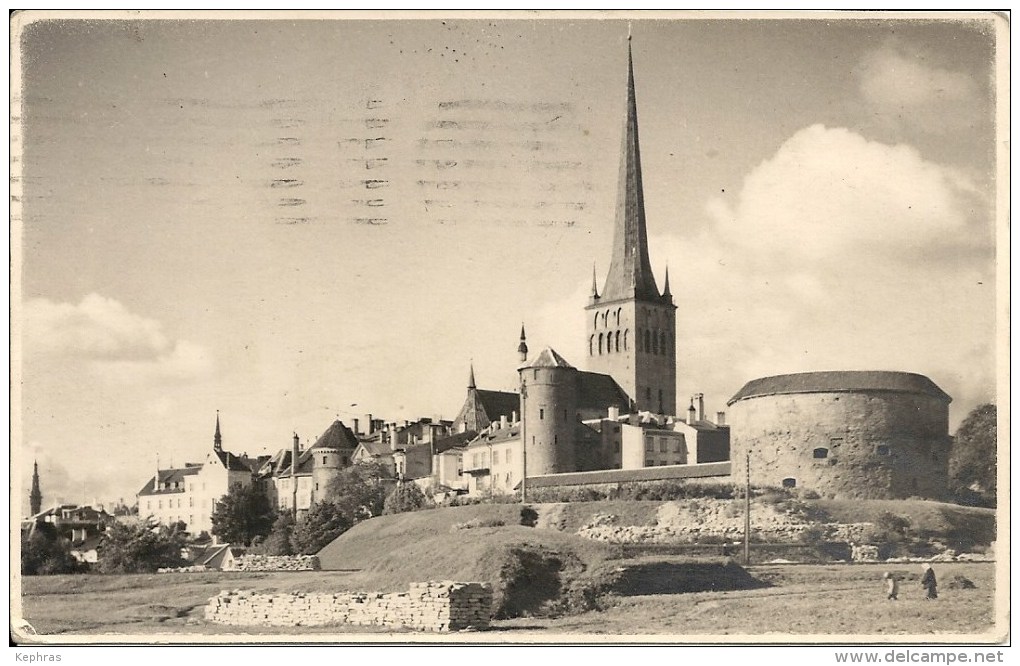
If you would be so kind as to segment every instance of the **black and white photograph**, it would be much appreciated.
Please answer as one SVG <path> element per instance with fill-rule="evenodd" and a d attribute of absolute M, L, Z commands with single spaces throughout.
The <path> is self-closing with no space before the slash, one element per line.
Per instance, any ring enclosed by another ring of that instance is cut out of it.
<path fill-rule="evenodd" d="M 877 661 L 932 661 L 952 645 L 975 661 L 996 661 L 1009 637 L 1009 12 L 435 11 L 28 11 L 11 13 L 10 608 L 12 646 L 271 644 L 563 644 L 832 646 L 821 663 L 872 653 Z"/>

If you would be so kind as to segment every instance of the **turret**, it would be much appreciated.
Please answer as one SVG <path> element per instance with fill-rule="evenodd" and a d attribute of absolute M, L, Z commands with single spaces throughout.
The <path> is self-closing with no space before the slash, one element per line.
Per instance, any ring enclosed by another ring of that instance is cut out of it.
<path fill-rule="evenodd" d="M 577 425 L 578 371 L 551 348 L 545 348 L 532 362 L 527 362 L 519 368 L 522 391 L 522 412 L 525 424 L 528 476 L 576 471 L 574 447 L 574 436 Z"/>
<path fill-rule="evenodd" d="M 40 513 L 42 504 L 42 496 L 41 492 L 37 461 L 34 462 L 31 491 L 30 492 L 30 515 L 35 515 Z"/>
<path fill-rule="evenodd" d="M 522 324 L 520 336 L 520 342 L 518 348 L 519 359 L 522 364 L 527 362 L 528 348 L 526 342 L 526 337 L 524 325 Z"/>
<path fill-rule="evenodd" d="M 214 451 L 222 451 L 222 438 L 221 434 L 219 414 L 219 410 L 217 410 L 216 415 L 216 421 L 214 437 Z"/>

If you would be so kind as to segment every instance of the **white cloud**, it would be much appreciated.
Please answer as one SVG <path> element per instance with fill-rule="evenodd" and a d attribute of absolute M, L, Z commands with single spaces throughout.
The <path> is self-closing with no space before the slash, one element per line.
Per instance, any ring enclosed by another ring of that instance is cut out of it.
<path fill-rule="evenodd" d="M 22 311 L 24 324 L 23 345 L 27 356 L 36 361 L 64 363 L 79 361 L 99 376 L 121 382 L 141 382 L 155 380 L 183 380 L 207 375 L 213 365 L 209 353 L 202 347 L 185 340 L 171 341 L 164 333 L 160 322 L 134 314 L 118 301 L 94 293 L 86 296 L 77 304 L 54 302 L 44 298 L 27 299 Z"/>
<path fill-rule="evenodd" d="M 991 216 L 973 184 L 948 167 L 925 160 L 912 147 L 877 144 L 845 129 L 810 126 L 790 137 L 773 156 L 749 173 L 734 200 L 713 199 L 705 207 L 716 223 L 700 236 L 652 238 L 652 260 L 669 262 L 678 312 L 680 393 L 703 391 L 718 405 L 750 379 L 771 374 L 830 369 L 884 369 L 922 372 L 956 392 L 955 412 L 991 398 L 993 382 L 994 289 L 990 241 Z"/>

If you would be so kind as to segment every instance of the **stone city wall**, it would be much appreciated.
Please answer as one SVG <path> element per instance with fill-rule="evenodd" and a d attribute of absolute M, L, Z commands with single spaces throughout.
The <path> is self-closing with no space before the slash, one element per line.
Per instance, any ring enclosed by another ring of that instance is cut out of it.
<path fill-rule="evenodd" d="M 246 591 L 224 591 L 210 599 L 205 609 L 205 620 L 220 624 L 247 626 L 318 626 L 342 624 L 404 628 L 437 632 L 488 628 L 493 597 L 491 586 L 483 583 L 443 582 L 412 583 L 407 593 L 315 593 L 259 594 Z"/>
<path fill-rule="evenodd" d="M 312 571 L 320 569 L 318 557 L 313 555 L 272 556 L 266 555 L 247 554 L 235 559 L 228 569 L 234 571 L 260 572 L 265 571 Z"/>

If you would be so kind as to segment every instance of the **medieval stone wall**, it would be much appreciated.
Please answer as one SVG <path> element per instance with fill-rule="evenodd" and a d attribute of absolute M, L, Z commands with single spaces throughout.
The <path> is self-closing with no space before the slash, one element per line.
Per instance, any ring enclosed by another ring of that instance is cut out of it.
<path fill-rule="evenodd" d="M 318 557 L 314 555 L 274 556 L 266 555 L 248 554 L 235 559 L 229 570 L 235 571 L 311 571 L 320 569 Z"/>
<path fill-rule="evenodd" d="M 492 601 L 491 585 L 482 583 L 443 582 L 412 583 L 407 593 L 316 593 L 258 594 L 246 591 L 224 591 L 210 599 L 205 609 L 205 620 L 220 624 L 247 626 L 318 626 L 342 624 L 404 628 L 426 631 L 456 631 L 470 628 L 483 629 L 489 626 Z"/>
<path fill-rule="evenodd" d="M 915 393 L 880 391 L 835 392 L 769 395 L 739 400 L 730 406 L 731 454 L 734 480 L 744 480 L 746 451 L 751 453 L 751 484 L 761 486 L 783 486 L 810 489 L 830 498 L 892 499 L 916 496 L 936 499 L 944 497 L 948 488 L 948 462 L 950 446 L 947 403 L 934 397 Z"/>

